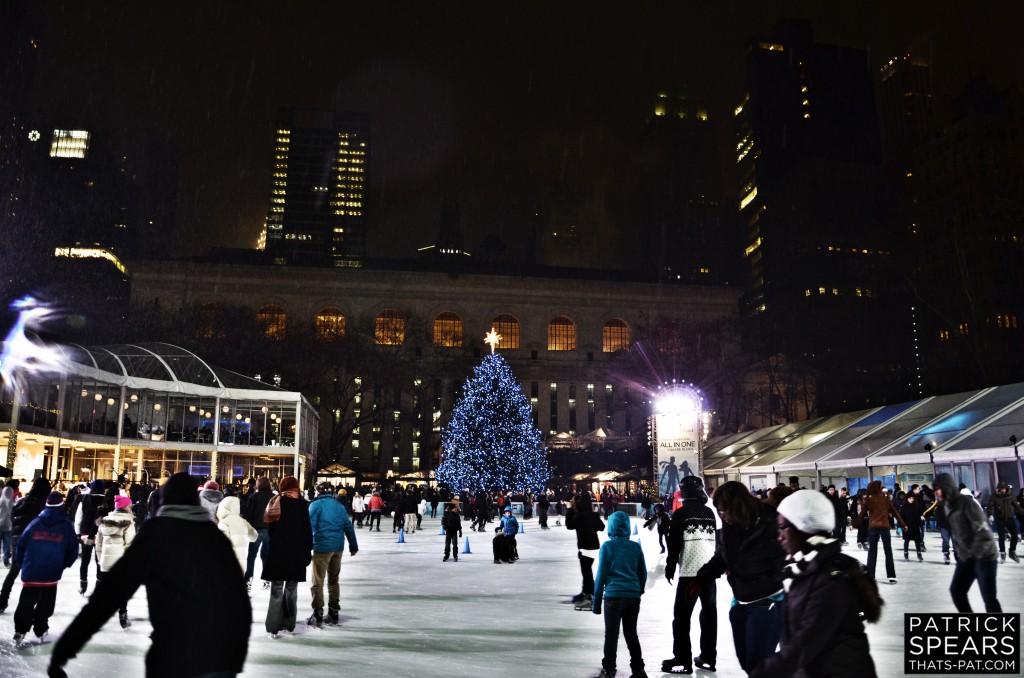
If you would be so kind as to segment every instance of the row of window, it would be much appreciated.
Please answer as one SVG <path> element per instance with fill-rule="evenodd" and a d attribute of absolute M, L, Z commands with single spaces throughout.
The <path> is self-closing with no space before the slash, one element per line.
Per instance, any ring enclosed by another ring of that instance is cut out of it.
<path fill-rule="evenodd" d="M 403 345 L 408 323 L 403 313 L 393 309 L 386 309 L 378 313 L 374 321 L 374 340 L 377 345 Z M 460 348 L 464 346 L 463 319 L 455 312 L 443 312 L 433 319 L 433 344 L 440 347 Z M 576 351 L 577 333 L 575 323 L 567 316 L 556 316 L 547 325 L 547 349 L 553 351 Z M 344 336 L 346 329 L 346 319 L 341 309 L 331 306 L 320 310 L 315 317 L 315 335 L 318 340 L 328 342 Z M 257 322 L 266 337 L 273 340 L 283 340 L 287 324 L 287 314 L 280 306 L 269 304 L 260 308 L 257 314 Z M 519 320 L 510 314 L 501 314 L 493 319 L 491 325 L 501 338 L 496 348 L 510 350 L 521 349 L 521 332 Z M 622 319 L 613 319 L 606 322 L 602 329 L 602 350 L 609 353 L 630 348 L 630 327 Z M 206 317 L 211 318 L 216 312 L 216 303 L 203 306 Z"/>

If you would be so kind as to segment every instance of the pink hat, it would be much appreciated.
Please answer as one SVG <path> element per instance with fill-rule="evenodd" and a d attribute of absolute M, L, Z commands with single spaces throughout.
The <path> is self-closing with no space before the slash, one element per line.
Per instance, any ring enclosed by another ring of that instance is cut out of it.
<path fill-rule="evenodd" d="M 132 501 L 129 497 L 121 495 L 117 495 L 114 500 L 115 509 L 123 509 L 132 506 Z"/>
<path fill-rule="evenodd" d="M 204 484 L 203 488 L 206 489 L 219 490 L 219 485 L 213 480 L 209 480 Z"/>

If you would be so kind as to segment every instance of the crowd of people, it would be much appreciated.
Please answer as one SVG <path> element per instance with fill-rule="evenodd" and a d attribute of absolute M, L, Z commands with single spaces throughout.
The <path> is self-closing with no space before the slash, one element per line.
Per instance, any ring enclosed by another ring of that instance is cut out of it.
<path fill-rule="evenodd" d="M 249 599 L 257 555 L 269 601 L 264 624 L 269 638 L 294 631 L 298 621 L 297 588 L 312 573 L 309 628 L 340 623 L 339 579 L 344 551 L 358 555 L 358 530 L 380 531 L 381 515 L 392 515 L 392 531 L 412 536 L 440 509 L 445 540 L 442 561 L 457 560 L 464 517 L 472 530 L 486 531 L 495 522 L 492 545 L 495 564 L 518 561 L 516 502 L 527 520 L 536 511 L 540 529 L 548 529 L 549 513 L 574 533 L 582 582 L 574 607 L 604 615 L 605 641 L 600 678 L 616 675 L 618 634 L 625 636 L 632 678 L 646 677 L 637 624 L 648 571 L 640 545 L 630 540 L 630 520 L 619 508 L 624 498 L 608 487 L 598 496 L 586 490 L 556 488 L 534 492 L 485 491 L 453 493 L 430 487 L 340 487 L 323 481 L 302 494 L 297 478 L 287 476 L 274 483 L 265 477 L 228 485 L 169 472 L 149 485 L 97 481 L 60 491 L 40 477 L 22 497 L 20 482 L 9 480 L 0 493 L 0 548 L 8 571 L 0 591 L 0 614 L 6 610 L 19 573 L 23 582 L 14 618 L 16 644 L 32 632 L 40 639 L 47 635 L 62 571 L 78 563 L 79 593 L 88 594 L 91 563 L 96 584 L 86 604 L 54 646 L 50 675 L 63 675 L 63 666 L 116 611 L 121 627 L 131 627 L 126 605 L 139 587 L 145 584 L 154 634 L 146 662 L 148 676 L 240 673 L 246 656 L 253 613 Z M 995 573 L 1007 550 L 1014 561 L 1024 508 L 1003 482 L 984 507 L 946 473 L 927 485 L 885 489 L 877 479 L 851 497 L 845 488 L 800 489 L 798 477 L 767 492 L 752 492 L 740 482 L 727 482 L 709 492 L 698 475 L 683 476 L 672 496 L 634 495 L 645 528 L 657 529 L 667 580 L 675 585 L 672 656 L 661 663 L 663 672 L 690 673 L 696 668 L 714 672 L 718 656 L 717 579 L 726 576 L 733 598 L 728 614 L 738 663 L 750 675 L 846 675 L 836 667 L 850 666 L 860 676 L 875 675 L 864 625 L 879 619 L 883 603 L 874 575 L 880 545 L 890 585 L 897 581 L 890 534 L 894 528 L 904 541 L 904 559 L 924 559 L 923 531 L 930 525 L 941 533 L 944 563 L 956 562 L 949 590 L 958 611 L 972 612 L 966 593 L 976 580 L 987 612 L 1000 612 Z M 867 567 L 843 552 L 849 533 L 867 553 Z M 695 656 L 690 641 L 691 615 L 699 601 L 700 649 Z M 215 610 L 201 601 L 216 598 Z"/>

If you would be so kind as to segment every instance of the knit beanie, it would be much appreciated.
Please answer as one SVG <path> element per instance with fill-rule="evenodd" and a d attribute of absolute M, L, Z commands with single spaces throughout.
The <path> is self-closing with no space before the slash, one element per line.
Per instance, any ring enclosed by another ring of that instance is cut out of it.
<path fill-rule="evenodd" d="M 196 485 L 194 479 L 187 473 L 181 472 L 173 475 L 166 482 L 161 490 L 163 504 L 195 505 L 199 505 L 200 501 L 196 489 Z"/>
<path fill-rule="evenodd" d="M 213 490 L 219 490 L 219 486 L 217 482 L 213 480 L 209 480 L 204 484 L 203 488 Z"/>
<path fill-rule="evenodd" d="M 52 508 L 60 507 L 64 505 L 64 499 L 60 492 L 54 491 L 47 496 L 45 507 Z"/>
<path fill-rule="evenodd" d="M 115 509 L 119 510 L 132 506 L 132 501 L 129 497 L 122 495 L 117 495 L 114 500 Z"/>
<path fill-rule="evenodd" d="M 696 500 L 703 499 L 706 503 L 707 497 L 703 488 L 703 482 L 701 478 L 697 476 L 688 476 L 683 478 L 680 484 L 680 494 L 682 499 L 687 500 Z"/>
<path fill-rule="evenodd" d="M 826 534 L 832 532 L 836 527 L 835 515 L 832 503 L 827 497 L 818 491 L 810 490 L 798 490 L 782 500 L 777 509 L 778 513 L 802 533 L 810 535 Z"/>
<path fill-rule="evenodd" d="M 299 485 L 297 479 L 292 476 L 285 476 L 280 482 L 278 488 L 280 492 L 284 492 L 291 489 L 298 489 Z"/>

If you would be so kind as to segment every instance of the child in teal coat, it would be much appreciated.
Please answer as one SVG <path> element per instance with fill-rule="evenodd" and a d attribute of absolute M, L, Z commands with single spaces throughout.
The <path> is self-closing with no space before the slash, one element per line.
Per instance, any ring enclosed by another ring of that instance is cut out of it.
<path fill-rule="evenodd" d="M 605 627 L 604 656 L 602 662 L 602 671 L 594 678 L 609 678 L 615 675 L 618 638 L 620 624 L 630 653 L 631 678 L 647 678 L 636 628 L 641 600 L 647 577 L 647 568 L 640 544 L 630 541 L 630 520 L 624 512 L 613 512 L 608 520 L 607 533 L 609 539 L 601 546 L 594 586 L 593 609 L 594 614 L 601 614 L 603 600 Z"/>

